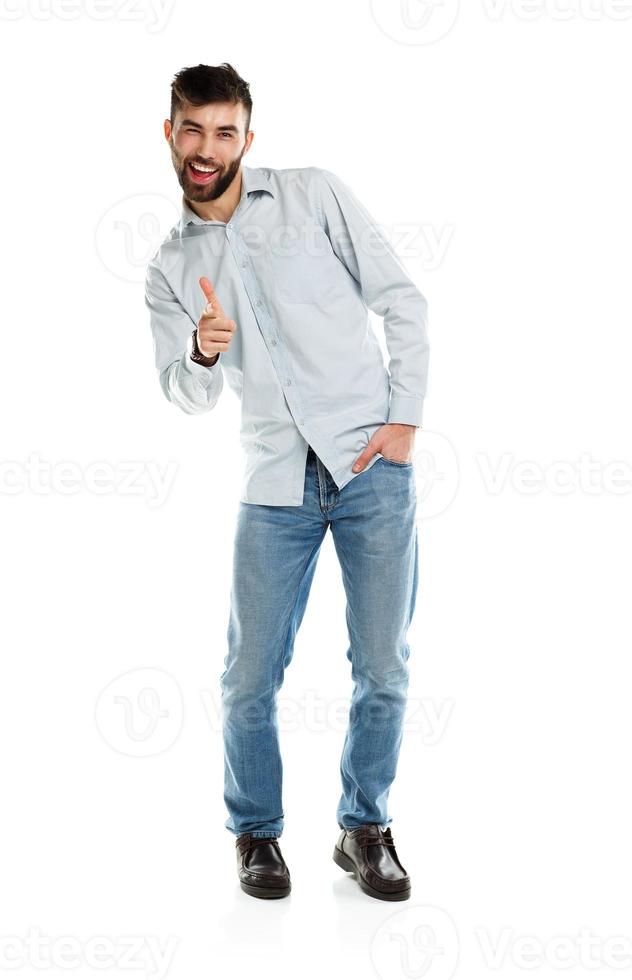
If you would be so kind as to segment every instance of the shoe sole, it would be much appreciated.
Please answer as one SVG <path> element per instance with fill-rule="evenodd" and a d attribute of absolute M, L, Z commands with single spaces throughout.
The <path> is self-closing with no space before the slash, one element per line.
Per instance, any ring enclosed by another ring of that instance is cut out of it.
<path fill-rule="evenodd" d="M 361 876 L 352 860 L 335 846 L 333 855 L 333 859 L 336 864 L 345 871 L 350 872 L 357 881 L 362 891 L 372 897 L 388 901 L 400 901 L 408 899 L 411 894 L 411 887 L 392 893 L 388 893 L 376 890 Z"/>
<path fill-rule="evenodd" d="M 265 899 L 272 899 L 285 897 L 291 892 L 291 883 L 286 886 L 279 887 L 265 886 L 256 886 L 240 881 L 240 885 L 243 891 L 252 896 Z"/>

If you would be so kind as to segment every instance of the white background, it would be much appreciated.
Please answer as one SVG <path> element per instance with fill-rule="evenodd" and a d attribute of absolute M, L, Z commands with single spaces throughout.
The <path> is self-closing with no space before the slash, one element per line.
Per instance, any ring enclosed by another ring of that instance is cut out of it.
<path fill-rule="evenodd" d="M 580 977 L 628 976 L 632 961 L 630 813 L 630 417 L 630 173 L 632 4 L 626 0 L 474 0 L 428 4 L 369 2 L 173 4 L 3 0 L 1 17 L 3 322 L 1 471 L 3 672 L 0 701 L 3 777 L 0 928 L 2 967 L 17 977 L 296 977 Z M 351 692 L 342 583 L 330 534 L 325 539 L 306 615 L 282 692 L 285 825 L 282 846 L 292 874 L 293 894 L 283 901 L 261 902 L 241 892 L 222 797 L 222 748 L 217 709 L 226 638 L 233 532 L 244 462 L 239 443 L 239 404 L 228 386 L 212 413 L 191 418 L 167 402 L 158 385 L 143 289 L 145 264 L 178 215 L 180 192 L 162 130 L 172 76 L 183 66 L 228 61 L 250 82 L 254 105 L 249 166 L 323 166 L 341 175 L 391 236 L 406 267 L 429 300 L 431 361 L 424 425 L 416 441 L 421 551 L 419 601 L 411 630 L 411 714 L 390 799 L 395 841 L 414 888 L 410 901 L 396 905 L 370 899 L 333 862 L 344 710 Z M 102 937 L 101 964 L 98 969 L 90 937 Z M 36 929 L 48 941 L 35 954 Z M 164 948 L 158 971 L 152 942 Z"/>

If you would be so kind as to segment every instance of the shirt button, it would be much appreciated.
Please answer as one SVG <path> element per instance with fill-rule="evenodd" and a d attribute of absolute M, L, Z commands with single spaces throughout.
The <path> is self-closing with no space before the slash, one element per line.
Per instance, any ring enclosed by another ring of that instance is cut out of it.
<path fill-rule="evenodd" d="M 242 268 L 246 268 L 247 266 L 247 262 L 243 260 L 241 264 Z"/>
<path fill-rule="evenodd" d="M 276 339 L 272 339 L 271 342 L 271 346 L 276 346 L 277 342 L 277 340 Z"/>
<path fill-rule="evenodd" d="M 286 379 L 285 384 L 287 385 L 291 385 L 291 379 Z"/>

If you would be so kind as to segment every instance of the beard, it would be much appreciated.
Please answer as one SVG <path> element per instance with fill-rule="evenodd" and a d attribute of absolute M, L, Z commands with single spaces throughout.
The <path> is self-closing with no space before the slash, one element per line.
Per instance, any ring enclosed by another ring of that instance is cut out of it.
<path fill-rule="evenodd" d="M 218 199 L 225 192 L 237 175 L 245 149 L 245 145 L 238 157 L 224 167 L 212 161 L 206 165 L 214 167 L 219 165 L 219 170 L 217 175 L 209 186 L 195 183 L 191 177 L 188 165 L 188 159 L 181 164 L 172 153 L 177 176 L 186 198 L 194 202 L 203 203 Z"/>

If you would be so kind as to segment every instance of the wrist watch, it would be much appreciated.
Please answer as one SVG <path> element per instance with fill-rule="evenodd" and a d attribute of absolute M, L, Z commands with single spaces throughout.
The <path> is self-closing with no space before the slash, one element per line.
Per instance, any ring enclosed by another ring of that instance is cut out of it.
<path fill-rule="evenodd" d="M 192 349 L 189 357 L 195 362 L 208 367 L 213 366 L 217 361 L 219 357 L 219 351 L 217 354 L 209 356 L 203 354 L 200 350 L 197 343 L 197 328 L 192 333 Z"/>

